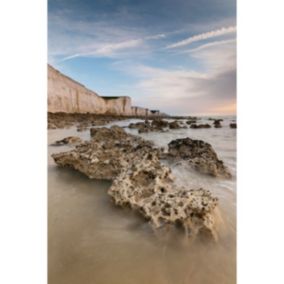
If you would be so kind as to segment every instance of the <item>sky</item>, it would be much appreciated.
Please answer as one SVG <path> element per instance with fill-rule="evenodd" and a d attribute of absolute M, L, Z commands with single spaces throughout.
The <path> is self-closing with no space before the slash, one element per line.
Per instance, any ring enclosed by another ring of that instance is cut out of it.
<path fill-rule="evenodd" d="M 236 109 L 236 0 L 136 0 L 48 0 L 48 63 L 63 73 L 82 83 L 88 88 L 103 96 L 131 96 L 133 105 L 154 109 L 158 109 L 167 114 L 186 115 L 235 115 Z"/>

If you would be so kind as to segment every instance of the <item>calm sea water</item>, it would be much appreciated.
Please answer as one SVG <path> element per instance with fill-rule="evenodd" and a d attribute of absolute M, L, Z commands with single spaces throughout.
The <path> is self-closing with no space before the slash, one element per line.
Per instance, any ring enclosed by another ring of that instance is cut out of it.
<path fill-rule="evenodd" d="M 68 146 L 55 147 L 48 146 L 48 258 L 49 284 L 145 284 L 231 284 L 236 283 L 236 129 L 230 129 L 229 124 L 235 117 L 225 117 L 222 128 L 200 129 L 184 129 L 174 130 L 164 133 L 156 133 L 140 134 L 144 138 L 152 141 L 159 146 L 165 146 L 173 139 L 189 137 L 203 140 L 210 143 L 234 175 L 231 180 L 218 179 L 199 174 L 186 165 L 171 166 L 174 174 L 177 178 L 177 182 L 189 188 L 203 187 L 212 191 L 219 199 L 219 204 L 223 223 L 221 227 L 218 242 L 196 239 L 190 242 L 186 241 L 183 234 L 177 231 L 162 236 L 154 234 L 149 225 L 136 213 L 128 209 L 124 209 L 114 206 L 107 192 L 110 185 L 110 181 L 91 180 L 76 171 L 56 167 L 50 155 L 55 152 L 59 152 L 72 149 Z M 75 135 L 85 139 L 89 139 L 89 131 L 77 132 L 75 127 L 68 129 L 57 129 L 48 131 L 48 144 L 68 136 Z M 110 123 L 123 126 L 138 120 L 129 120 Z M 137 130 L 126 129 L 130 133 L 137 134 Z M 210 122 L 207 118 L 203 118 L 199 123 Z"/>

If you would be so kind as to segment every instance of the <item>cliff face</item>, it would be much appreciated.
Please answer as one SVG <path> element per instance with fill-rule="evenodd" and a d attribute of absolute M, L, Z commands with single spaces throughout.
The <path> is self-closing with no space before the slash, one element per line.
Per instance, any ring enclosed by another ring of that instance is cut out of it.
<path fill-rule="evenodd" d="M 82 85 L 74 81 L 70 78 L 62 74 L 56 70 L 52 67 L 48 65 L 48 111 L 51 112 L 83 113 L 89 112 L 93 112 L 102 113 L 105 111 L 105 103 L 103 99 L 95 93 L 87 89 Z"/>
<path fill-rule="evenodd" d="M 148 116 L 149 112 L 149 110 L 145 108 L 139 107 L 135 107 L 135 106 L 131 108 L 132 112 L 132 115 L 135 116 Z"/>
<path fill-rule="evenodd" d="M 104 114 L 132 116 L 144 116 L 148 115 L 148 109 L 137 107 L 131 107 L 131 98 L 127 96 L 117 97 L 101 97 L 96 93 L 88 89 L 83 85 L 64 75 L 48 64 L 48 111 L 53 113 L 57 112 L 76 113 L 88 113 Z"/>
<path fill-rule="evenodd" d="M 132 116 L 131 105 L 131 101 L 130 97 L 129 97 L 123 96 L 125 97 L 118 97 L 114 98 L 102 97 L 103 98 L 105 102 L 106 112 L 107 114 L 122 115 Z"/>

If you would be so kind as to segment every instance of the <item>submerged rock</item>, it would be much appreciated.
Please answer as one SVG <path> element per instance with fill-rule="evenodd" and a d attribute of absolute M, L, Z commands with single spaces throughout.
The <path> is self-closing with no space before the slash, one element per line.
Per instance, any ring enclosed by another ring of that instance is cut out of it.
<path fill-rule="evenodd" d="M 83 142 L 80 137 L 74 136 L 71 136 L 67 137 L 61 140 L 56 141 L 54 144 L 51 145 L 55 146 L 67 145 L 73 144 L 73 145 L 82 143 Z"/>
<path fill-rule="evenodd" d="M 180 125 L 178 121 L 174 121 L 169 123 L 169 128 L 172 129 L 179 129 L 184 127 Z"/>
<path fill-rule="evenodd" d="M 165 127 L 166 128 L 169 127 L 169 123 L 166 121 L 159 118 L 160 119 L 154 119 L 150 124 L 149 120 L 145 120 L 145 122 L 130 123 L 128 127 L 131 129 L 138 129 L 139 134 L 140 133 L 144 133 L 158 131 L 163 132 Z"/>
<path fill-rule="evenodd" d="M 207 124 L 200 124 L 198 125 L 194 123 L 190 125 L 190 128 L 194 129 L 207 128 L 211 128 L 211 125 Z"/>
<path fill-rule="evenodd" d="M 151 125 L 154 129 L 161 129 L 165 128 L 169 126 L 169 122 L 165 120 L 158 118 L 157 119 L 153 119 Z"/>
<path fill-rule="evenodd" d="M 196 124 L 197 122 L 197 120 L 194 120 L 192 119 L 185 122 L 190 125 L 192 124 Z"/>
<path fill-rule="evenodd" d="M 168 145 L 169 149 L 168 150 L 168 156 L 176 159 L 180 159 L 187 160 L 197 171 L 217 177 L 223 177 L 230 178 L 231 176 L 230 172 L 224 164 L 222 160 L 219 160 L 216 153 L 210 144 L 205 142 L 201 140 L 196 140 L 188 138 L 184 138 L 182 139 L 178 139 L 171 141 Z"/>
<path fill-rule="evenodd" d="M 177 120 L 170 122 L 167 121 L 159 118 L 152 120 L 151 124 L 147 119 L 145 122 L 130 123 L 128 127 L 131 129 L 138 129 L 139 134 L 140 133 L 144 133 L 157 131 L 162 132 L 166 131 L 166 129 L 174 129 L 187 128 L 187 127 L 180 124 Z"/>
<path fill-rule="evenodd" d="M 222 119 L 215 119 L 213 123 L 215 128 L 221 128 L 222 127 L 221 122 L 222 121 L 224 120 Z"/>

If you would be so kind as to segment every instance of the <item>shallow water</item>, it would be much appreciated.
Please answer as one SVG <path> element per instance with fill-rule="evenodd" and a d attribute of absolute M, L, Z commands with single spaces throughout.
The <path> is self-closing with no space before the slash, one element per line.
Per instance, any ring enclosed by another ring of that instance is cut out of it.
<path fill-rule="evenodd" d="M 91 180 L 76 171 L 56 167 L 50 154 L 72 149 L 68 146 L 48 146 L 48 244 L 49 284 L 128 284 L 152 283 L 159 284 L 231 284 L 236 283 L 236 130 L 227 126 L 233 118 L 225 118 L 221 129 L 186 129 L 172 130 L 166 133 L 149 133 L 140 136 L 153 141 L 160 146 L 165 146 L 173 139 L 188 137 L 203 140 L 210 143 L 234 175 L 231 181 L 208 177 L 197 173 L 185 165 L 172 166 L 173 172 L 177 178 L 177 182 L 190 188 L 203 187 L 209 189 L 218 197 L 223 223 L 218 242 L 198 239 L 188 242 L 180 231 L 173 231 L 166 234 L 155 234 L 147 223 L 137 214 L 128 209 L 122 209 L 113 205 L 107 191 L 111 183 L 107 181 Z M 75 135 L 85 139 L 89 139 L 89 131 L 77 132 L 75 128 L 48 130 L 48 144 L 70 135 Z M 123 126 L 128 125 L 130 121 L 121 121 L 110 124 Z M 129 132 L 136 134 L 136 130 L 125 129 Z"/>

